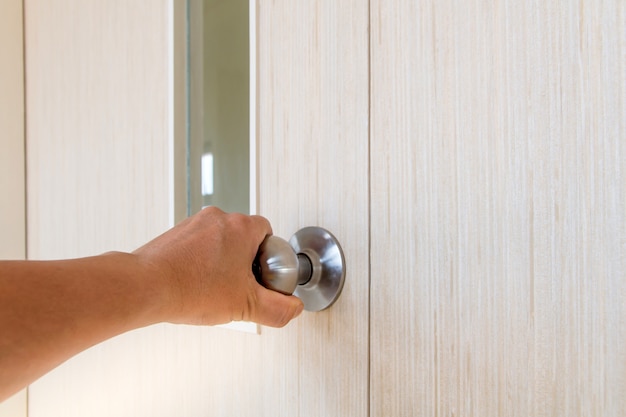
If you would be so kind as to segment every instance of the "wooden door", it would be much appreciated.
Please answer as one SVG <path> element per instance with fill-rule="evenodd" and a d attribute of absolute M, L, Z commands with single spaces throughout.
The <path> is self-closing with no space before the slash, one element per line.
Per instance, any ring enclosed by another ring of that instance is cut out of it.
<path fill-rule="evenodd" d="M 371 416 L 619 416 L 626 410 L 626 115 L 626 10 L 622 1 L 454 1 L 372 0 L 371 5 L 371 348 Z"/>
<path fill-rule="evenodd" d="M 227 329 L 161 325 L 135 331 L 110 340 L 77 356 L 31 386 L 29 408 L 30 417 L 75 416 L 267 415 L 272 416 L 367 415 L 368 402 L 368 232 L 368 10 L 366 2 L 298 2 L 286 1 L 256 3 L 258 91 L 257 135 L 258 211 L 272 221 L 275 234 L 287 238 L 303 226 L 316 225 L 330 229 L 343 244 L 349 275 L 340 300 L 326 312 L 307 313 L 283 330 L 263 328 L 260 335 L 242 333 Z M 174 216 L 169 200 L 174 193 L 168 163 L 174 159 L 170 133 L 177 128 L 170 89 L 172 51 L 168 49 L 172 11 L 170 2 L 58 0 L 54 2 L 31 0 L 26 3 L 28 104 L 29 254 L 31 258 L 82 256 L 111 249 L 130 250 L 165 229 Z"/>
<path fill-rule="evenodd" d="M 263 329 L 261 335 L 237 333 L 231 330 L 162 325 L 131 332 L 85 352 L 32 385 L 28 407 L 31 416 L 299 415 L 303 416 L 566 415 L 617 416 L 626 408 L 626 244 L 626 110 L 626 12 L 622 2 L 416 1 L 262 1 L 257 7 L 257 155 L 259 212 L 271 219 L 276 234 L 287 238 L 301 226 L 318 225 L 332 230 L 343 244 L 348 265 L 347 283 L 340 301 L 326 312 L 304 315 L 283 330 Z M 130 250 L 167 227 L 175 216 L 171 206 L 172 114 L 170 29 L 173 3 L 57 0 L 26 2 L 29 255 L 35 258 L 78 256 L 111 249 Z"/>

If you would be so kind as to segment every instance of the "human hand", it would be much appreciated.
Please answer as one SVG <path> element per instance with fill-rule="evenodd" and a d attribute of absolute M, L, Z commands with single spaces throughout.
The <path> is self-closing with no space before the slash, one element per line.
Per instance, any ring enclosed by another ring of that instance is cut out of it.
<path fill-rule="evenodd" d="M 252 264 L 259 247 L 266 235 L 270 235 L 272 231 L 269 222 L 263 217 L 238 214 L 227 214 L 214 207 L 208 207 L 136 250 L 134 254 L 160 278 L 166 292 L 166 305 L 163 310 L 163 320 L 175 323 L 215 325 L 235 321 L 251 321 L 274 327 L 282 327 L 302 312 L 303 304 L 297 297 L 284 295 L 267 289 L 258 284 L 252 272 Z"/>

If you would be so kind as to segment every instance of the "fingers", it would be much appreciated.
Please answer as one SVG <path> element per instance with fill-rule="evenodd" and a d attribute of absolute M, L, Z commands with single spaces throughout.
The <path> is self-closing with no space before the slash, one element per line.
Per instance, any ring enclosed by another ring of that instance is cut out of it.
<path fill-rule="evenodd" d="M 250 251 L 248 255 L 254 257 L 256 254 L 260 245 L 267 236 L 272 234 L 272 229 L 269 221 L 265 218 L 259 215 L 249 216 L 237 213 L 232 213 L 226 215 L 231 227 L 228 233 L 234 233 L 234 236 L 240 236 L 236 239 L 240 242 L 247 242 Z"/>
<path fill-rule="evenodd" d="M 298 297 L 285 295 L 265 288 L 259 285 L 257 291 L 257 316 L 253 320 L 259 324 L 274 327 L 283 327 L 293 319 L 299 316 L 302 312 L 304 307 L 303 303 Z"/>
<path fill-rule="evenodd" d="M 249 217 L 256 223 L 257 223 L 259 228 L 264 231 L 266 235 L 272 234 L 272 229 L 269 220 L 262 216 L 258 215 L 253 215 Z"/>
<path fill-rule="evenodd" d="M 258 324 L 274 327 L 283 327 L 302 313 L 304 307 L 303 303 L 298 297 L 285 295 L 265 288 L 257 284 L 257 309 L 258 317 L 254 318 Z M 255 215 L 250 217 L 253 223 L 259 239 L 256 246 L 260 246 L 265 237 L 273 233 L 271 226 L 268 220 L 261 216 Z"/>
<path fill-rule="evenodd" d="M 256 236 L 262 236 L 263 238 L 267 235 L 272 234 L 272 229 L 269 220 L 262 216 L 258 215 L 251 215 L 251 216 L 239 213 L 226 213 L 217 207 L 213 206 L 206 207 L 195 216 L 191 218 L 200 217 L 209 225 L 213 225 L 217 221 L 221 221 L 225 224 L 236 229 L 245 231 L 247 235 Z"/>
<path fill-rule="evenodd" d="M 170 292 L 181 294 L 171 311 L 177 311 L 176 316 L 167 321 L 194 324 L 217 324 L 229 319 L 249 320 L 272 327 L 282 327 L 302 312 L 303 304 L 297 297 L 284 295 L 267 289 L 258 284 L 252 273 L 252 265 L 260 245 L 267 236 L 273 234 L 270 222 L 262 216 L 251 216 L 235 213 L 226 213 L 216 207 L 208 207 L 184 221 L 161 237 L 159 241 L 151 243 L 152 251 L 144 250 L 154 260 L 167 267 Z"/>
<path fill-rule="evenodd" d="M 260 237 L 260 239 L 257 246 L 260 245 L 263 240 L 267 236 L 273 234 L 272 228 L 269 220 L 264 217 L 257 215 L 253 215 L 249 217 L 249 218 L 253 224 L 255 229 L 256 234 L 255 235 Z"/>

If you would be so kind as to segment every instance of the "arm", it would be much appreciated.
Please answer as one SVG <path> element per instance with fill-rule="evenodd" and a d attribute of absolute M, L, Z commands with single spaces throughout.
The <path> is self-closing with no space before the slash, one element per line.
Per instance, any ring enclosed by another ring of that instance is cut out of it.
<path fill-rule="evenodd" d="M 236 320 L 245 320 L 276 327 L 284 326 L 302 311 L 302 303 L 297 297 L 284 295 L 265 289 L 256 282 L 250 268 L 258 247 L 266 235 L 272 233 L 269 223 L 261 217 L 225 213 L 210 207 L 190 218 L 132 253 L 115 252 L 88 258 L 54 261 L 0 261 L 0 401 L 12 394 L 74 355 L 102 341 L 130 330 L 161 322 L 213 325 Z"/>

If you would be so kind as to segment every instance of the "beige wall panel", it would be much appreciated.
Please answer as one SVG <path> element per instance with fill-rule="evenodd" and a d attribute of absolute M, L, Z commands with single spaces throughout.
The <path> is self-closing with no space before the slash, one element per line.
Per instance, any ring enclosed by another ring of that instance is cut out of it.
<path fill-rule="evenodd" d="M 24 259 L 26 250 L 25 213 L 24 122 L 24 71 L 22 17 L 22 1 L 4 1 L 0 7 L 0 259 Z"/>
<path fill-rule="evenodd" d="M 626 408 L 626 82 L 626 9 L 622 1 L 589 2 L 451 1 L 373 1 L 371 11 L 372 195 L 371 415 L 577 416 L 620 416 Z"/>
<path fill-rule="evenodd" d="M 28 413 L 27 402 L 27 389 L 23 389 L 11 397 L 0 403 L 0 417 L 27 417 Z"/>
<path fill-rule="evenodd" d="M 25 196 L 24 116 L 24 72 L 23 41 L 23 13 L 21 0 L 4 0 L 0 6 L 0 259 L 24 259 L 26 255 Z M 23 390 L 0 404 L 0 417 L 25 417 L 27 412 L 27 391 Z"/>

